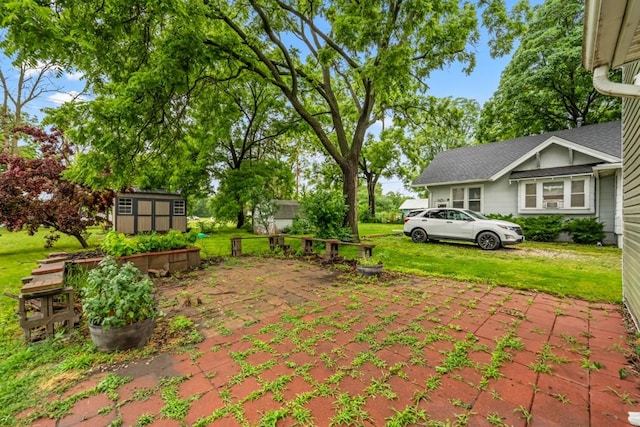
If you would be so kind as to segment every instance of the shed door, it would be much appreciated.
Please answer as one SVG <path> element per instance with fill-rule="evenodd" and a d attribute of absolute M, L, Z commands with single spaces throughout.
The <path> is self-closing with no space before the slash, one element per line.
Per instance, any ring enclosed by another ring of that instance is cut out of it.
<path fill-rule="evenodd" d="M 153 230 L 153 205 L 151 200 L 137 200 L 137 233 L 144 232 L 149 232 Z"/>
<path fill-rule="evenodd" d="M 155 230 L 159 232 L 164 232 L 169 231 L 170 227 L 171 201 L 157 200 L 155 203 Z"/>

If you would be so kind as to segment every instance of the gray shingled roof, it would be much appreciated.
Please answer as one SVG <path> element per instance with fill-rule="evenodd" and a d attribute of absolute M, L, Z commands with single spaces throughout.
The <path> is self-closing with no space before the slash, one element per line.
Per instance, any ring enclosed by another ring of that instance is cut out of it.
<path fill-rule="evenodd" d="M 413 182 L 413 186 L 431 185 L 444 183 L 487 180 L 506 167 L 554 136 L 602 153 L 621 159 L 622 153 L 621 121 L 603 123 L 584 126 L 578 128 L 557 131 L 499 142 L 461 148 L 445 151 L 437 154 L 419 177 Z"/>

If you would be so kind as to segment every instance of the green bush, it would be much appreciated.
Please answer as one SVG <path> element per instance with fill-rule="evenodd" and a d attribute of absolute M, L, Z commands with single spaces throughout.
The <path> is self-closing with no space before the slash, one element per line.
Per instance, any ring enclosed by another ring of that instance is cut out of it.
<path fill-rule="evenodd" d="M 564 231 L 564 224 L 563 215 L 544 215 L 533 217 L 514 217 L 510 215 L 491 214 L 486 216 L 491 218 L 513 222 L 521 226 L 524 235 L 527 240 L 543 242 L 552 242 L 557 240 L 561 232 Z"/>
<path fill-rule="evenodd" d="M 298 219 L 303 218 L 306 222 L 304 228 L 309 228 L 309 231 L 319 238 L 331 239 L 348 240 L 352 240 L 351 230 L 343 226 L 344 217 L 347 210 L 347 206 L 342 193 L 326 190 L 320 190 L 305 196 L 301 199 L 300 204 L 302 213 Z M 303 228 L 300 224 L 296 227 L 296 221 L 294 221 L 294 229 L 297 227 Z"/>
<path fill-rule="evenodd" d="M 121 233 L 115 231 L 111 231 L 106 234 L 101 246 L 103 250 L 107 255 L 115 257 L 125 256 L 139 253 L 154 252 L 160 252 L 191 247 L 197 239 L 197 232 L 194 230 L 188 233 L 182 233 L 176 230 L 170 230 L 165 234 L 159 234 L 155 232 L 146 234 L 142 234 L 132 237 L 128 237 Z"/>
<path fill-rule="evenodd" d="M 199 230 L 199 232 L 207 234 L 211 234 L 215 232 L 216 232 L 217 226 L 216 222 L 214 220 L 206 218 L 202 219 L 202 218 L 196 221 L 196 225 Z"/>
<path fill-rule="evenodd" d="M 595 244 L 602 241 L 605 238 L 604 227 L 603 223 L 598 222 L 596 218 L 583 218 L 579 219 L 571 219 L 565 223 L 565 231 L 571 235 L 574 242 L 578 244 Z"/>

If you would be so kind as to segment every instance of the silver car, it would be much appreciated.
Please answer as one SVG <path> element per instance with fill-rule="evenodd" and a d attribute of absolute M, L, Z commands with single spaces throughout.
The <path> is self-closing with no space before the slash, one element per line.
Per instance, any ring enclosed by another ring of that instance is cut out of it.
<path fill-rule="evenodd" d="M 506 221 L 489 219 L 481 214 L 467 209 L 449 208 L 432 208 L 413 211 L 404 219 L 404 234 L 411 237 L 414 243 L 421 243 L 429 241 L 448 240 L 456 240 L 467 241 L 477 243 L 483 250 L 493 250 L 503 246 L 524 242 L 524 238 L 521 227 L 514 223 Z"/>

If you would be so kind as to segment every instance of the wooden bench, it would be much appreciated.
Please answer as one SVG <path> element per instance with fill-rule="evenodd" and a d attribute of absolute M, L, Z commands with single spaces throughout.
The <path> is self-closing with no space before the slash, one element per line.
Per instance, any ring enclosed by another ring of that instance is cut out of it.
<path fill-rule="evenodd" d="M 270 250 L 273 251 L 277 248 L 281 249 L 286 252 L 290 249 L 290 246 L 285 244 L 284 235 L 278 234 L 277 235 L 253 236 L 249 237 L 235 236 L 230 238 L 231 242 L 231 256 L 242 256 L 242 239 L 255 239 L 268 238 Z"/>
<path fill-rule="evenodd" d="M 314 254 L 314 242 L 321 242 L 325 244 L 325 257 L 329 260 L 333 260 L 338 256 L 339 246 L 354 246 L 359 248 L 359 257 L 371 257 L 373 252 L 374 244 L 350 242 L 341 241 L 336 239 L 324 239 L 307 236 L 297 236 L 278 234 L 277 235 L 246 237 L 237 236 L 231 237 L 231 256 L 242 256 L 242 240 L 254 238 L 268 238 L 269 242 L 270 250 L 273 251 L 277 248 L 287 251 L 291 247 L 285 244 L 285 237 L 290 238 L 300 239 L 304 256 L 309 256 Z"/>

